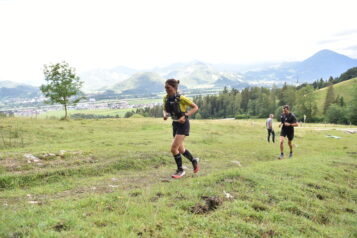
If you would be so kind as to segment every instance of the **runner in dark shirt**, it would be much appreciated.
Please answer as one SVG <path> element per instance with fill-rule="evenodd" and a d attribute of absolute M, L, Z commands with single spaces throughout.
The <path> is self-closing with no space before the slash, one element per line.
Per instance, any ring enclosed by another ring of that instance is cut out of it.
<path fill-rule="evenodd" d="M 284 157 L 284 138 L 287 137 L 288 139 L 288 144 L 290 148 L 290 151 L 289 158 L 292 158 L 293 154 L 292 145 L 292 141 L 294 137 L 294 127 L 298 126 L 296 118 L 294 114 L 289 111 L 289 107 L 290 106 L 287 105 L 283 106 L 283 112 L 281 115 L 281 123 L 279 127 L 283 126 L 282 127 L 280 135 L 280 147 L 281 153 L 279 157 L 279 159 L 283 159 Z"/>
<path fill-rule="evenodd" d="M 190 126 L 188 117 L 195 113 L 198 109 L 198 106 L 186 97 L 178 93 L 178 86 L 180 81 L 175 79 L 167 79 L 165 85 L 165 89 L 167 93 L 163 100 L 164 106 L 163 115 L 163 119 L 167 120 L 170 114 L 173 120 L 172 124 L 173 130 L 173 135 L 174 139 L 171 146 L 171 151 L 177 165 L 176 173 L 172 175 L 172 178 L 180 178 L 184 176 L 185 172 L 182 165 L 182 161 L 181 154 L 191 161 L 193 168 L 193 172 L 197 173 L 199 170 L 198 158 L 194 158 L 190 152 L 185 148 L 184 143 L 185 136 L 189 136 Z M 191 110 L 187 111 L 187 107 L 191 107 Z"/>

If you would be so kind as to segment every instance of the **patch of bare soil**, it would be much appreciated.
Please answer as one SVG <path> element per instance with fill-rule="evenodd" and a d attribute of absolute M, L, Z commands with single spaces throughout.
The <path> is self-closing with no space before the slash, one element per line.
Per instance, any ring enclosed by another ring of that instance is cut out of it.
<path fill-rule="evenodd" d="M 202 197 L 206 203 L 203 205 L 199 203 L 195 205 L 195 206 L 191 208 L 191 212 L 195 214 L 205 214 L 215 210 L 223 203 L 223 199 L 215 196 L 211 196 L 213 197 Z"/>

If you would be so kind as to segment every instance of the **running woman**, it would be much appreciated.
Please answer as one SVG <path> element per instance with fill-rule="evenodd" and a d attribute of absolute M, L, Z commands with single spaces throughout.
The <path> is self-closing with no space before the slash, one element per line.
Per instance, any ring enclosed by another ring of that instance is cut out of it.
<path fill-rule="evenodd" d="M 287 137 L 288 139 L 288 144 L 290 148 L 290 151 L 289 158 L 292 158 L 293 154 L 292 143 L 292 141 L 294 137 L 294 127 L 298 126 L 296 118 L 294 114 L 290 112 L 290 110 L 288 105 L 284 105 L 282 109 L 283 109 L 283 113 L 281 115 L 281 124 L 279 125 L 279 129 L 282 125 L 282 127 L 280 135 L 280 147 L 281 155 L 280 153 L 279 159 L 283 159 L 284 157 L 284 138 Z"/>
<path fill-rule="evenodd" d="M 164 104 L 163 119 L 167 120 L 170 115 L 173 120 L 172 124 L 173 130 L 173 135 L 174 139 L 171 146 L 171 152 L 174 158 L 177 165 L 176 173 L 172 175 L 172 178 L 180 178 L 184 176 L 185 172 L 182 166 L 182 159 L 181 154 L 189 160 L 192 164 L 193 168 L 193 172 L 196 173 L 199 171 L 198 158 L 193 157 L 189 150 L 185 149 L 184 142 L 185 137 L 189 135 L 190 125 L 188 117 L 194 114 L 198 110 L 198 106 L 185 96 L 179 94 L 178 91 L 179 80 L 173 79 L 168 79 L 165 84 L 165 89 L 167 94 L 163 100 Z M 191 111 L 187 111 L 187 106 L 191 107 Z"/>

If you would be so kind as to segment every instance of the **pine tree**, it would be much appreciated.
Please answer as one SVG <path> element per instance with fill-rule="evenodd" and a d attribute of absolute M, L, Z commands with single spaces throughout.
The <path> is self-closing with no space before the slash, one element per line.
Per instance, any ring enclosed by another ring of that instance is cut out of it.
<path fill-rule="evenodd" d="M 246 88 L 242 90 L 241 97 L 240 107 L 243 112 L 247 112 L 248 104 L 250 96 L 249 89 L 250 88 Z"/>
<path fill-rule="evenodd" d="M 351 123 L 355 125 L 357 125 L 357 85 L 355 85 L 354 88 L 354 92 L 353 96 L 354 95 L 352 100 L 350 104 L 350 109 L 349 118 Z"/>
<path fill-rule="evenodd" d="M 327 90 L 327 92 L 324 104 L 323 113 L 325 114 L 330 105 L 334 103 L 336 99 L 335 97 L 333 85 L 330 85 Z"/>
<path fill-rule="evenodd" d="M 341 107 L 344 107 L 345 105 L 344 99 L 342 95 L 339 99 L 339 102 L 338 102 Z"/>

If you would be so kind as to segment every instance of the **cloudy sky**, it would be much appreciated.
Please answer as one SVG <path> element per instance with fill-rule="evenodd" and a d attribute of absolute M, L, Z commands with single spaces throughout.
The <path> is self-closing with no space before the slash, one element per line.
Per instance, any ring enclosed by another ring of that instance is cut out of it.
<path fill-rule="evenodd" d="M 353 58 L 357 58 L 357 23 L 356 18 L 357 0 L 251 0 L 247 1 L 233 0 L 0 0 L 0 81 L 7 80 L 35 85 L 41 83 L 43 76 L 42 70 L 44 64 L 66 61 L 76 68 L 78 73 L 97 68 L 109 68 L 117 66 L 125 66 L 141 69 L 168 65 L 172 63 L 198 60 L 209 63 L 247 64 L 262 62 L 276 62 L 302 60 L 322 49 L 330 49 Z"/>

